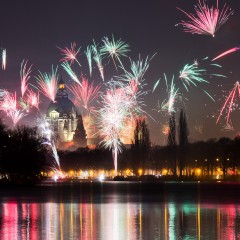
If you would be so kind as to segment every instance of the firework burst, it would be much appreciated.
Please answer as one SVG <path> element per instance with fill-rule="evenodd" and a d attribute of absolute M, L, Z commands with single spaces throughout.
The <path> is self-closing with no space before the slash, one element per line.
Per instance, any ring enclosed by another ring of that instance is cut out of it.
<path fill-rule="evenodd" d="M 95 112 L 95 108 L 92 106 L 91 105 L 92 101 L 96 99 L 99 95 L 99 91 L 101 86 L 99 85 L 95 87 L 94 88 L 93 82 L 91 83 L 89 83 L 88 79 L 82 76 L 82 79 L 81 86 L 77 84 L 78 85 L 70 86 L 69 88 L 74 95 L 77 100 L 80 104 L 80 105 L 84 110 L 86 113 L 86 115 L 90 115 L 88 114 Z"/>
<path fill-rule="evenodd" d="M 221 11 L 218 7 L 218 0 L 217 1 L 216 7 L 212 6 L 213 7 L 209 7 L 204 1 L 199 0 L 197 5 L 195 7 L 195 15 L 191 13 L 188 13 L 183 10 L 179 8 L 177 8 L 187 16 L 189 20 L 187 21 L 182 21 L 178 24 L 183 26 L 183 30 L 190 33 L 194 34 L 198 34 L 211 35 L 214 37 L 217 31 L 229 18 L 233 13 L 233 12 L 225 3 Z"/>
<path fill-rule="evenodd" d="M 48 98 L 52 101 L 55 102 L 55 97 L 57 89 L 57 67 L 55 71 L 52 67 L 52 73 L 48 74 L 49 73 L 41 73 L 39 70 L 39 74 L 36 78 L 39 86 L 39 90 Z"/>
<path fill-rule="evenodd" d="M 130 51 L 129 49 L 129 45 L 120 39 L 116 41 L 115 40 L 113 35 L 111 40 L 108 39 L 108 37 L 104 37 L 103 40 L 104 45 L 101 47 L 100 52 L 103 55 L 107 55 L 112 58 L 114 65 L 117 71 L 117 65 L 115 61 L 115 59 L 119 62 L 122 68 L 124 69 L 123 65 L 120 59 L 121 56 L 127 56 L 126 54 Z"/>
<path fill-rule="evenodd" d="M 69 63 L 67 62 L 61 64 L 64 69 L 72 79 L 73 80 L 81 86 L 81 83 L 74 71 L 72 69 Z"/>
<path fill-rule="evenodd" d="M 62 62 L 71 62 L 69 63 L 73 64 L 75 60 L 81 68 L 81 65 L 77 59 L 77 56 L 79 52 L 81 47 L 80 46 L 77 50 L 76 45 L 76 43 L 74 42 L 72 43 L 71 44 L 71 48 L 66 47 L 62 49 L 63 48 L 59 48 L 61 52 L 64 57 L 61 59 L 59 60 Z"/>

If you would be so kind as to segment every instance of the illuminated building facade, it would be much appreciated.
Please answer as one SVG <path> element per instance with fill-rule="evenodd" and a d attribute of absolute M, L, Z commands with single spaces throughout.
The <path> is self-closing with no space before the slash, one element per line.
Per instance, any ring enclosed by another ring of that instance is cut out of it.
<path fill-rule="evenodd" d="M 50 102 L 46 114 L 46 119 L 50 126 L 53 132 L 54 136 L 57 141 L 58 145 L 64 147 L 74 145 L 78 147 L 86 147 L 87 143 L 86 136 L 86 132 L 84 128 L 81 114 L 78 114 L 77 110 L 75 106 L 72 101 L 68 98 L 68 94 L 65 83 L 62 78 L 58 82 L 57 91 L 56 95 L 55 100 Z"/>

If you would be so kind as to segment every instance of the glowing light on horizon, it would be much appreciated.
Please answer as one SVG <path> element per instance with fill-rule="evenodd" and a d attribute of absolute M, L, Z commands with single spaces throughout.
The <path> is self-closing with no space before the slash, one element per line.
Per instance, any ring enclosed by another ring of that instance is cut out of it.
<path fill-rule="evenodd" d="M 199 0 L 197 5 L 194 6 L 195 14 L 189 13 L 179 8 L 176 8 L 185 14 L 188 18 L 190 20 L 186 21 L 182 21 L 178 24 L 176 25 L 182 25 L 185 32 L 188 32 L 194 34 L 198 34 L 211 35 L 214 37 L 218 29 L 229 19 L 230 15 L 232 15 L 234 11 L 224 4 L 223 8 L 220 10 L 218 6 L 218 0 L 217 0 L 216 4 L 216 8 L 215 6 L 210 7 L 203 1 Z"/>

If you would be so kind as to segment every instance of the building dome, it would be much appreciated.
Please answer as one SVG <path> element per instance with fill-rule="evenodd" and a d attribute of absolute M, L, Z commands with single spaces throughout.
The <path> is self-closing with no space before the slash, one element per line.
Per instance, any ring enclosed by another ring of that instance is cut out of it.
<path fill-rule="evenodd" d="M 55 102 L 51 101 L 48 107 L 46 115 L 49 117 L 50 112 L 55 111 L 59 113 L 59 117 L 62 117 L 64 115 L 70 116 L 72 112 L 73 113 L 76 113 L 77 111 L 75 106 L 71 100 L 67 98 L 57 98 L 56 97 Z"/>

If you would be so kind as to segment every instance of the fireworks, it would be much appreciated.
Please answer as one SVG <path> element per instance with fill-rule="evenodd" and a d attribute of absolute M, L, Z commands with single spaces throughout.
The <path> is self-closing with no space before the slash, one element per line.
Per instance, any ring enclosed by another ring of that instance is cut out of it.
<path fill-rule="evenodd" d="M 66 47 L 62 49 L 60 48 L 59 48 L 62 53 L 65 56 L 59 61 L 66 62 L 70 62 L 71 64 L 75 61 L 77 62 L 80 67 L 81 67 L 81 65 L 77 59 L 78 58 L 76 58 L 80 50 L 80 48 L 76 49 L 76 43 L 74 42 L 75 43 L 71 43 L 71 48 Z"/>
<path fill-rule="evenodd" d="M 2 69 L 5 70 L 6 68 L 6 57 L 7 59 L 6 49 L 3 49 L 2 52 Z"/>
<path fill-rule="evenodd" d="M 211 60 L 214 61 L 229 54 L 240 50 L 240 47 L 236 47 L 232 48 L 224 52 L 213 59 Z"/>
<path fill-rule="evenodd" d="M 107 149 L 108 148 L 112 149 L 114 161 L 115 171 L 117 174 L 117 156 L 118 152 L 121 152 L 121 141 L 119 140 L 122 133 L 127 126 L 127 122 L 133 118 L 133 114 L 135 111 L 135 106 L 138 105 L 136 101 L 135 95 L 128 94 L 126 90 L 129 86 L 125 86 L 119 82 L 113 82 L 115 81 L 109 83 L 109 87 L 106 92 L 106 94 L 102 96 L 102 100 L 101 102 L 102 106 L 99 111 L 98 120 L 99 118 L 98 124 L 100 128 L 99 133 L 103 139 L 104 145 Z M 137 110 L 140 111 L 140 109 Z"/>
<path fill-rule="evenodd" d="M 40 103 L 39 97 L 39 93 L 37 94 L 31 90 L 29 90 L 26 97 L 26 102 L 31 106 L 35 107 L 35 108 L 39 109 L 39 101 Z"/>
<path fill-rule="evenodd" d="M 28 81 L 30 77 L 31 70 L 32 64 L 28 69 L 27 66 L 27 61 L 23 60 L 21 64 L 20 76 L 21 80 L 21 88 L 22 98 L 27 90 L 28 86 Z"/>
<path fill-rule="evenodd" d="M 178 95 L 178 90 L 180 89 L 177 89 L 174 83 L 174 77 L 173 75 L 172 79 L 169 92 L 168 103 L 168 113 L 170 113 L 175 112 L 174 105 L 175 101 L 176 103 L 176 98 Z"/>
<path fill-rule="evenodd" d="M 37 80 L 38 84 L 39 84 L 40 90 L 44 95 L 52 101 L 54 102 L 55 101 L 55 97 L 57 89 L 57 67 L 55 71 L 54 70 L 52 67 L 52 72 L 51 74 L 43 73 L 42 74 L 39 70 L 39 74 L 37 78 L 36 76 Z"/>
<path fill-rule="evenodd" d="M 102 63 L 102 57 L 98 50 L 97 46 L 94 41 L 94 45 L 93 43 L 92 48 L 93 58 L 96 63 L 100 73 L 101 77 L 103 80 L 104 82 L 104 69 Z"/>
<path fill-rule="evenodd" d="M 195 7 L 195 15 L 191 13 L 188 13 L 183 10 L 179 8 L 178 9 L 184 13 L 188 18 L 190 20 L 186 21 L 182 21 L 178 24 L 183 26 L 183 30 L 190 33 L 194 34 L 198 34 L 211 35 L 214 37 L 216 32 L 229 18 L 233 13 L 233 11 L 228 7 L 227 7 L 225 3 L 221 11 L 218 7 L 218 0 L 217 1 L 216 7 L 212 6 L 211 9 L 205 2 L 201 2 L 201 0 L 199 0 L 197 5 Z"/>
<path fill-rule="evenodd" d="M 25 116 L 27 115 L 20 110 L 14 110 L 16 111 L 12 111 L 8 112 L 7 116 L 10 117 L 13 123 L 14 128 L 18 122 Z"/>
<path fill-rule="evenodd" d="M 180 72 L 179 78 L 181 79 L 184 86 L 187 91 L 188 91 L 188 86 L 193 85 L 196 87 L 198 82 L 204 82 L 209 83 L 201 76 L 207 71 L 204 69 L 199 69 L 197 65 L 194 63 L 190 65 L 188 64 L 186 64 Z"/>
<path fill-rule="evenodd" d="M 100 51 L 102 55 L 108 55 L 112 58 L 114 65 L 117 71 L 117 66 L 115 61 L 115 57 L 117 59 L 123 69 L 123 65 L 120 59 L 120 56 L 127 56 L 126 53 L 127 53 L 131 50 L 129 50 L 129 45 L 120 39 L 116 41 L 115 40 L 113 36 L 112 35 L 112 40 L 109 40 L 108 37 L 104 37 L 103 40 L 104 46 L 101 47 Z"/>
<path fill-rule="evenodd" d="M 229 123 L 229 120 L 231 112 L 235 109 L 235 105 L 234 101 L 236 97 L 237 94 L 239 99 L 240 97 L 240 86 L 239 82 L 236 82 L 233 88 L 230 92 L 225 101 L 222 108 L 221 107 L 220 113 L 217 119 L 216 123 L 218 123 L 220 119 L 223 114 L 223 112 L 225 109 L 227 113 L 226 118 L 226 124 Z"/>
<path fill-rule="evenodd" d="M 140 55 L 138 61 L 134 61 L 130 60 L 131 64 L 130 69 L 132 70 L 128 72 L 124 69 L 125 70 L 125 74 L 118 79 L 126 81 L 128 82 L 132 80 L 134 80 L 137 84 L 138 85 L 142 85 L 144 81 L 144 79 L 143 77 L 147 70 L 148 70 L 149 66 L 149 64 L 151 60 L 154 56 L 150 58 L 148 57 L 144 60 L 140 58 Z"/>
<path fill-rule="evenodd" d="M 87 51 L 84 51 L 85 54 L 87 58 L 89 68 L 90 76 L 91 78 L 92 74 L 92 51 L 91 46 L 88 46 L 86 50 Z"/>
<path fill-rule="evenodd" d="M 88 80 L 82 76 L 82 81 L 81 86 L 79 85 L 70 86 L 69 88 L 73 93 L 76 98 L 79 102 L 81 106 L 85 110 L 87 115 L 88 115 L 92 112 L 94 112 L 94 107 L 90 106 L 91 102 L 99 96 L 99 91 L 101 86 L 99 85 L 95 87 L 93 86 L 93 82 L 90 84 Z"/>
<path fill-rule="evenodd" d="M 64 69 L 73 80 L 81 86 L 81 82 L 80 81 L 73 70 L 72 69 L 69 63 L 67 62 L 61 64 Z"/>

